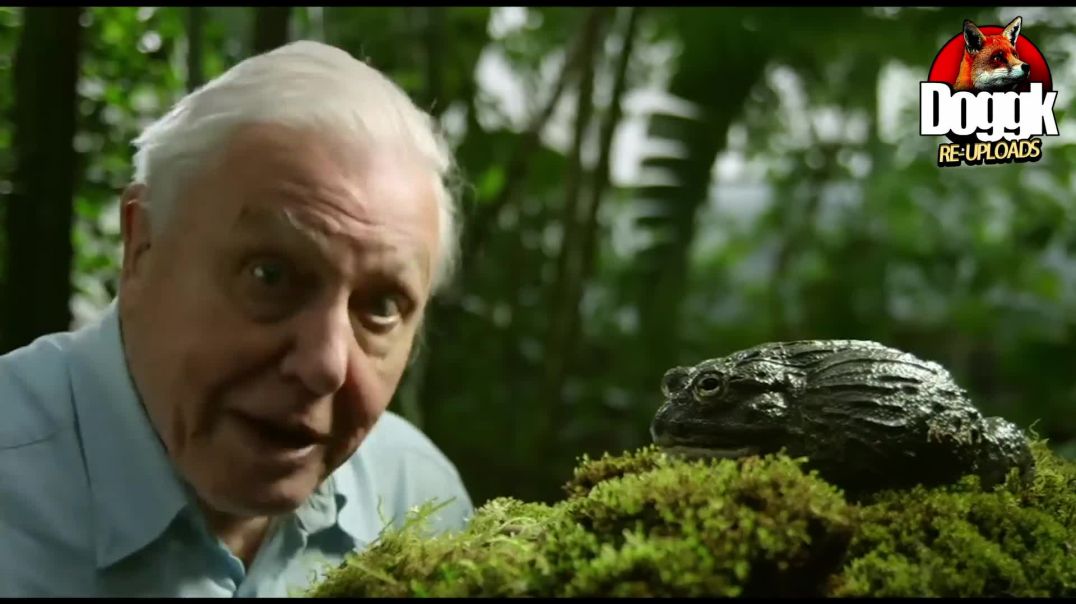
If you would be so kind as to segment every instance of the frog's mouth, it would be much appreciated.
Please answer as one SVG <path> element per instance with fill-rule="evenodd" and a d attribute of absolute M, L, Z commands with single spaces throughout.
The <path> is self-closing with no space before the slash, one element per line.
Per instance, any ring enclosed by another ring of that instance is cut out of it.
<path fill-rule="evenodd" d="M 659 448 L 666 454 L 691 459 L 722 458 L 739 458 L 751 455 L 757 452 L 754 447 L 724 448 L 705 447 L 681 445 L 663 445 L 658 443 Z"/>
<path fill-rule="evenodd" d="M 666 434 L 653 434 L 653 443 L 667 454 L 694 459 L 699 458 L 738 458 L 755 454 L 759 451 L 757 446 L 728 442 L 724 443 L 711 441 L 703 443 L 689 439 L 672 437 Z"/>
<path fill-rule="evenodd" d="M 684 405 L 673 405 L 666 403 L 658 411 L 651 423 L 650 432 L 652 443 L 668 454 L 690 458 L 739 458 L 758 454 L 766 448 L 766 444 L 775 440 L 772 431 L 746 424 L 734 417 L 718 419 L 701 419 L 690 416 L 690 409 L 686 410 Z"/>

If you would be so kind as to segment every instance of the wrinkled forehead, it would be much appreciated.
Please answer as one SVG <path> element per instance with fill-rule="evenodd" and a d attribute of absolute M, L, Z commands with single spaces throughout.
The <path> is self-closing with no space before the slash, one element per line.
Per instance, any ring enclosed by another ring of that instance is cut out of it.
<path fill-rule="evenodd" d="M 349 256 L 363 264 L 375 262 L 383 269 L 398 273 L 418 272 L 428 277 L 430 272 L 433 252 L 432 247 L 417 233 L 411 238 L 382 233 L 377 237 L 365 237 L 348 228 L 345 222 L 332 215 L 326 216 L 282 203 L 244 206 L 231 226 L 231 235 L 238 239 L 266 240 L 317 254 L 322 258 L 339 260 L 343 256 Z"/>
<path fill-rule="evenodd" d="M 312 129 L 298 129 L 275 124 L 252 124 L 240 128 L 231 135 L 215 161 L 202 176 L 209 186 L 224 193 L 224 199 L 212 199 L 214 205 L 233 204 L 232 215 L 242 211 L 242 206 L 272 198 L 272 202 L 291 202 L 329 213 L 336 211 L 358 219 L 375 211 L 411 222 L 435 222 L 438 214 L 436 191 L 438 175 L 418 153 L 401 144 L 387 143 L 366 143 Z"/>
<path fill-rule="evenodd" d="M 436 193 L 436 173 L 405 148 L 398 146 L 368 147 L 314 130 L 300 130 L 283 126 L 261 124 L 246 126 L 233 134 L 219 157 L 199 178 L 186 199 L 188 227 L 205 233 L 216 232 L 222 237 L 231 237 L 238 226 L 286 239 L 295 233 L 322 248 L 331 241 L 343 242 L 357 249 L 378 245 L 386 249 L 398 244 L 408 256 L 422 256 L 421 264 L 427 273 L 439 250 L 439 211 Z"/>
<path fill-rule="evenodd" d="M 315 174 L 321 177 L 332 175 L 348 179 L 365 179 L 373 172 L 400 174 L 414 180 L 434 180 L 437 175 L 433 165 L 415 148 L 401 140 L 363 138 L 349 130 L 336 131 L 324 126 L 296 127 L 270 123 L 253 123 L 240 126 L 228 136 L 218 160 L 229 171 L 246 167 L 259 173 L 264 178 Z"/>

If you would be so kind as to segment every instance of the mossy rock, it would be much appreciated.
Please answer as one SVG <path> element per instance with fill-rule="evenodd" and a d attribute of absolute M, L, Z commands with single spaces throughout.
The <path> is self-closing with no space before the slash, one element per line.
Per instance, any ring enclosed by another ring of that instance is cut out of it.
<path fill-rule="evenodd" d="M 466 531 L 430 536 L 422 521 L 434 505 L 415 511 L 404 526 L 386 530 L 375 544 L 329 572 L 308 594 L 315 597 L 416 596 L 814 596 L 1076 596 L 1076 464 L 1056 457 L 1041 440 L 1032 442 L 1038 470 L 1032 483 L 1023 485 L 1014 474 L 1006 483 L 985 491 L 973 476 L 946 487 L 883 492 L 861 501 L 848 501 L 842 492 L 803 467 L 803 460 L 777 455 L 731 460 L 685 460 L 668 457 L 652 447 L 595 460 L 583 458 L 565 488 L 566 498 L 552 506 L 499 497 L 479 508 Z"/>

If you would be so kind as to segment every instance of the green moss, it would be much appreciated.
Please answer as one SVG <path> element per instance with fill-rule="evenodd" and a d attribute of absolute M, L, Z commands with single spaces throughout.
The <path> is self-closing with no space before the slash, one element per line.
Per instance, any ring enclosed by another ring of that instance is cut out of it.
<path fill-rule="evenodd" d="M 776 457 L 686 462 L 652 461 L 652 469 L 612 477 L 564 504 L 565 513 L 603 544 L 598 556 L 577 561 L 577 572 L 563 588 L 566 595 L 734 595 L 820 589 L 810 583 L 836 567 L 838 556 L 853 535 L 847 507 L 838 491 L 815 477 L 803 474 L 798 462 L 782 456 Z"/>
<path fill-rule="evenodd" d="M 854 504 L 836 488 L 803 469 L 802 461 L 779 455 L 732 460 L 684 460 L 667 457 L 652 447 L 595 460 L 583 458 L 565 487 L 567 497 L 553 506 L 498 498 L 479 508 L 467 531 L 430 537 L 422 528 L 430 506 L 416 511 L 401 528 L 388 529 L 372 547 L 351 557 L 311 590 L 312 596 L 748 596 L 771 595 L 910 596 L 1076 596 L 1076 464 L 1053 456 L 1043 441 L 1033 443 L 1038 468 L 1032 484 L 1021 484 L 1015 475 L 1005 484 L 985 492 L 973 477 L 947 487 L 886 492 Z"/>
<path fill-rule="evenodd" d="M 641 449 L 615 456 L 606 454 L 601 458 L 596 460 L 590 459 L 588 455 L 583 455 L 574 471 L 571 479 L 563 486 L 569 498 L 582 496 L 589 492 L 595 485 L 608 480 L 630 474 L 636 474 L 668 465 L 668 459 L 660 453 L 656 446 L 651 445 Z"/>
<path fill-rule="evenodd" d="M 1030 485 L 1023 485 L 1014 476 L 1005 484 L 987 493 L 981 490 L 976 479 L 970 477 L 951 487 L 884 493 L 859 511 L 862 527 L 849 548 L 849 561 L 842 575 L 834 582 L 834 595 L 1011 596 L 1076 596 L 1076 465 L 1053 456 L 1043 442 L 1034 442 L 1033 451 L 1037 461 L 1037 473 Z"/>
<path fill-rule="evenodd" d="M 399 528 L 387 528 L 372 546 L 358 555 L 351 555 L 341 568 L 331 570 L 322 582 L 316 585 L 311 594 L 316 597 L 354 597 L 510 595 L 525 591 L 529 584 L 519 571 L 534 565 L 538 546 L 548 531 L 559 529 L 551 509 L 540 504 L 530 504 L 507 498 L 489 501 L 476 515 L 467 531 L 430 536 L 424 530 L 424 520 L 436 509 L 431 504 L 413 511 Z"/>

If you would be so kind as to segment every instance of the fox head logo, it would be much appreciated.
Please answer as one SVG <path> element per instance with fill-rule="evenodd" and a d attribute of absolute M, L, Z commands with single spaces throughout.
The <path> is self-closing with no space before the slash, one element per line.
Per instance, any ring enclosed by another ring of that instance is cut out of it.
<path fill-rule="evenodd" d="M 1004 28 L 1000 34 L 986 35 L 970 20 L 965 20 L 963 25 L 964 53 L 957 76 L 953 84 L 953 89 L 959 91 L 1011 91 L 1028 80 L 1031 72 L 1031 66 L 1020 59 L 1016 46 L 1022 26 L 1022 18 L 1018 16 Z"/>
<path fill-rule="evenodd" d="M 920 134 L 924 136 L 944 136 L 951 142 L 938 147 L 938 167 L 1037 161 L 1042 155 L 1042 137 L 1059 135 L 1054 113 L 1057 91 L 1053 90 L 1050 70 L 1043 55 L 1033 43 L 1022 35 L 1022 18 L 1018 16 L 1005 26 L 995 25 L 978 26 L 970 20 L 964 20 L 961 34 L 954 35 L 935 56 L 927 80 L 920 83 Z"/>

